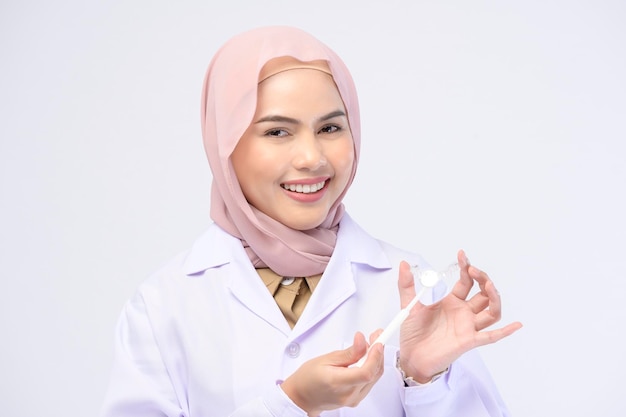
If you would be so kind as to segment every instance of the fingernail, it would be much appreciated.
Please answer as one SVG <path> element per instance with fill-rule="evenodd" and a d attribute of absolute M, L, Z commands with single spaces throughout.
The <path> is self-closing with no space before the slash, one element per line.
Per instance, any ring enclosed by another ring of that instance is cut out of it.
<path fill-rule="evenodd" d="M 470 265 L 471 265 L 469 260 L 467 256 L 465 254 L 464 256 L 464 260 L 465 264 L 469 266 Z"/>

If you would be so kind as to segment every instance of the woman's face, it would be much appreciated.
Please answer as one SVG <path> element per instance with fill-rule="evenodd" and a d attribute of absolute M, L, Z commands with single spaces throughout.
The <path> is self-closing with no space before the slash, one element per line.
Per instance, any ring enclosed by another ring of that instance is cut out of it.
<path fill-rule="evenodd" d="M 325 220 L 330 209 L 346 187 L 350 178 L 354 161 L 354 147 L 346 113 L 342 100 L 330 75 L 314 69 L 294 69 L 273 75 L 259 84 L 257 107 L 252 122 L 238 143 L 231 157 L 234 169 L 243 192 L 248 202 L 262 212 L 289 227 L 299 230 L 307 230 L 317 227 Z"/>

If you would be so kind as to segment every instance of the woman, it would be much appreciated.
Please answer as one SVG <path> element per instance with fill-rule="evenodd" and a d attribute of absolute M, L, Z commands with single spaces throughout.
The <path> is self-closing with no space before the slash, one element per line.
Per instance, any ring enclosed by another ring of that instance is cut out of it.
<path fill-rule="evenodd" d="M 360 123 L 356 91 L 347 68 L 333 51 L 306 33 L 288 26 L 254 29 L 231 39 L 218 51 L 207 71 L 202 99 L 202 124 L 205 147 L 213 175 L 211 215 L 214 222 L 186 253 L 181 254 L 145 282 L 126 305 L 118 325 L 115 365 L 102 416 L 428 416 L 496 416 L 509 415 L 483 363 L 472 349 L 510 335 L 522 325 L 515 323 L 490 331 L 483 330 L 500 320 L 500 299 L 488 275 L 471 266 L 461 250 L 458 255 L 461 277 L 448 296 L 431 306 L 417 305 L 403 324 L 398 337 L 384 346 L 378 343 L 369 346 L 362 331 L 371 332 L 369 342 L 416 294 L 409 264 L 426 265 L 422 258 L 370 237 L 345 213 L 342 201 L 355 175 L 360 149 Z M 466 301 L 474 280 L 480 285 L 480 292 Z M 442 290 L 438 289 L 428 295 L 432 302 Z M 353 366 L 366 354 L 363 366 Z"/>

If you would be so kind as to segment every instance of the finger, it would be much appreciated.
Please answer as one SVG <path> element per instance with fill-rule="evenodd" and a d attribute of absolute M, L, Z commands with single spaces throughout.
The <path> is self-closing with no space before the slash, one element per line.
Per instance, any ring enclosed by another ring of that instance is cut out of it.
<path fill-rule="evenodd" d="M 455 296 L 460 299 L 466 299 L 473 285 L 473 280 L 470 276 L 469 272 L 470 264 L 468 258 L 463 250 L 459 250 L 457 254 L 457 259 L 459 267 L 460 273 L 460 277 L 453 287 L 451 293 Z"/>
<path fill-rule="evenodd" d="M 361 332 L 357 332 L 354 337 L 352 346 L 351 346 L 346 349 L 335 352 L 334 353 L 331 360 L 335 366 L 340 366 L 345 367 L 351 365 L 355 363 L 362 357 L 366 354 L 367 350 L 367 343 L 364 336 Z"/>
<path fill-rule="evenodd" d="M 468 273 L 471 279 L 476 281 L 479 285 L 481 291 L 484 291 L 484 287 L 486 283 L 491 281 L 487 273 L 473 266 L 469 266 L 471 267 L 468 267 Z"/>
<path fill-rule="evenodd" d="M 476 347 L 494 343 L 512 334 L 524 326 L 519 322 L 515 322 L 501 328 L 488 331 L 481 332 L 477 334 L 475 340 L 477 344 Z"/>
<path fill-rule="evenodd" d="M 375 344 L 379 344 L 383 346 L 384 349 L 384 341 L 381 341 L 383 342 L 377 340 L 383 332 L 383 329 L 378 329 L 370 335 L 370 346 L 367 353 L 366 352 L 366 356 L 361 357 L 356 364 L 357 367 L 362 367 L 367 359 L 367 356 Z"/>
<path fill-rule="evenodd" d="M 502 309 L 501 298 L 492 281 L 488 280 L 483 286 L 483 292 L 479 293 L 488 300 L 488 309 L 483 309 L 476 317 L 476 329 L 481 330 L 492 325 L 501 319 Z"/>
<path fill-rule="evenodd" d="M 489 305 L 489 309 L 493 315 L 500 316 L 501 310 L 501 298 L 499 293 L 496 288 L 494 283 L 488 277 L 484 272 L 480 271 L 480 273 L 476 275 L 476 280 L 479 284 L 481 290 L 480 294 L 488 298 Z"/>
<path fill-rule="evenodd" d="M 461 299 L 466 299 L 473 286 L 475 281 L 478 283 L 481 293 L 485 293 L 485 287 L 486 283 L 491 281 L 486 273 L 479 269 L 469 264 L 464 254 L 460 251 L 459 259 L 460 273 L 460 278 L 459 280 L 453 289 L 453 293 Z"/>
<path fill-rule="evenodd" d="M 400 264 L 399 271 L 398 286 L 401 304 L 401 308 L 405 307 L 412 301 L 416 294 L 415 289 L 414 283 L 414 279 L 413 275 L 410 270 L 410 266 L 407 262 L 403 261 Z"/>
<path fill-rule="evenodd" d="M 363 383 L 368 383 L 375 382 L 382 375 L 384 368 L 384 348 L 382 344 L 377 343 L 370 348 L 367 358 L 364 364 L 360 369 L 364 371 L 363 378 Z"/>
<path fill-rule="evenodd" d="M 383 330 L 384 329 L 378 329 L 370 335 L 369 340 L 370 345 L 374 343 L 378 337 L 382 334 Z"/>
<path fill-rule="evenodd" d="M 364 398 L 375 384 L 382 376 L 384 372 L 384 353 L 382 345 L 377 344 L 372 347 L 365 367 L 360 369 L 366 371 L 364 383 L 360 390 L 359 395 L 361 399 Z M 375 365 L 370 370 L 367 366 L 370 361 L 374 362 Z"/>
<path fill-rule="evenodd" d="M 480 331 L 489 327 L 498 322 L 502 318 L 499 316 L 495 316 L 488 309 L 476 315 L 474 320 L 475 330 Z"/>
<path fill-rule="evenodd" d="M 470 298 L 467 302 L 469 307 L 474 314 L 477 314 L 486 309 L 489 305 L 489 298 L 485 293 L 479 292 Z"/>

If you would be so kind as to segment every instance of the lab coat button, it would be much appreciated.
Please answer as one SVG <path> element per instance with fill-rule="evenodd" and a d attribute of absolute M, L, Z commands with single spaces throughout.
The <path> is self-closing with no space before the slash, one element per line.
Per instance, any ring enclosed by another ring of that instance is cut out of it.
<path fill-rule="evenodd" d="M 300 346 L 298 343 L 292 342 L 294 343 L 290 343 L 287 347 L 286 352 L 289 357 L 294 358 L 298 357 L 300 352 Z"/>

